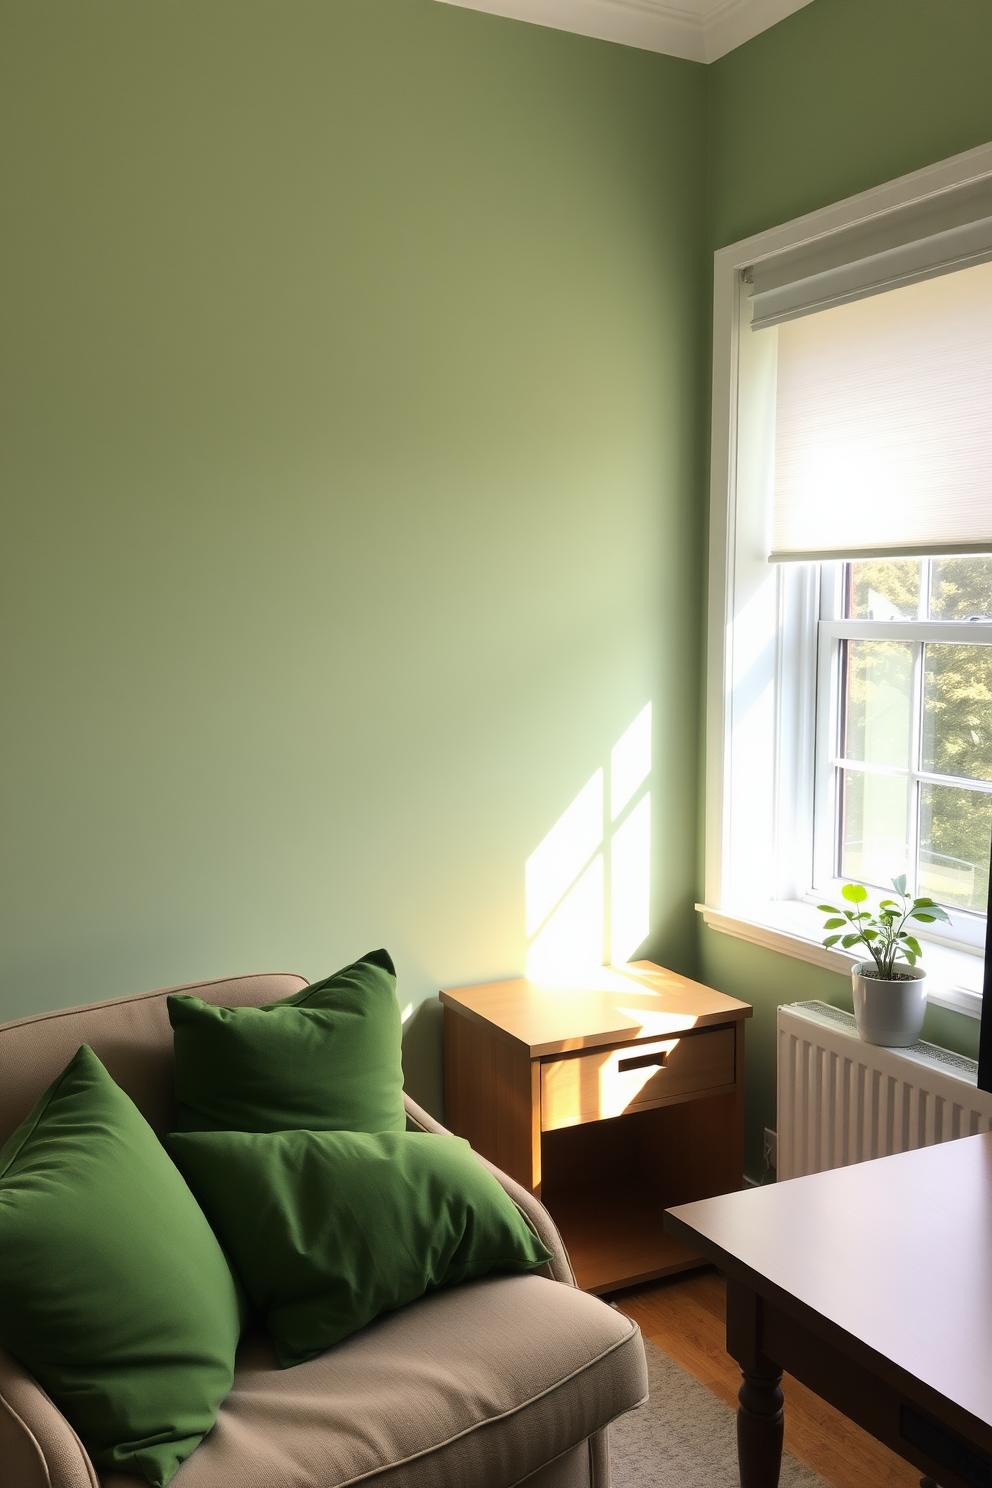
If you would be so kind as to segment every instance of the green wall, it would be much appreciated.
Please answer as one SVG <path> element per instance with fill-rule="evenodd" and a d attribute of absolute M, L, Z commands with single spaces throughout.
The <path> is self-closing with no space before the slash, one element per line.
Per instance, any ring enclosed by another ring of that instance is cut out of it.
<path fill-rule="evenodd" d="M 419 0 L 0 0 L 0 311 L 2 723 L 0 1019 L 194 978 L 279 967 L 315 976 L 382 942 L 399 964 L 411 1089 L 440 1107 L 437 987 L 518 974 L 526 961 L 523 864 L 647 700 L 655 706 L 653 928 L 643 950 L 685 972 L 696 970 L 695 896 L 709 250 L 992 137 L 992 11 L 987 0 L 818 0 L 709 67 Z M 774 1120 L 774 1006 L 803 995 L 845 999 L 844 979 L 702 930 L 699 974 L 756 1002 L 749 1068 L 749 1168 L 760 1167 L 760 1129 Z M 934 1012 L 926 1031 L 957 1048 L 974 1047 L 974 1023 Z"/>
<path fill-rule="evenodd" d="M 992 7 L 987 0 L 817 0 L 708 67 L 710 142 L 710 238 L 714 249 L 992 139 Z M 747 1169 L 760 1175 L 763 1127 L 775 1125 L 775 1010 L 780 1003 L 816 997 L 851 1008 L 849 980 L 702 927 L 699 974 L 705 981 L 756 1004 L 748 1035 Z M 977 1054 L 978 1023 L 955 1013 L 930 1008 L 923 1036 L 973 1057 Z"/>
<path fill-rule="evenodd" d="M 437 988 L 521 973 L 526 955 L 523 863 L 649 699 L 655 715 L 653 954 L 691 971 L 700 642 L 702 388 L 705 382 L 705 70 L 702 66 L 419 0 L 3 0 L 0 9 L 2 387 L 2 835 L 0 1019 L 196 978 L 270 968 L 319 975 L 382 943 L 398 961 L 401 1001 L 419 1007 L 407 1027 L 410 1087 L 437 1109 L 441 1097 Z"/>

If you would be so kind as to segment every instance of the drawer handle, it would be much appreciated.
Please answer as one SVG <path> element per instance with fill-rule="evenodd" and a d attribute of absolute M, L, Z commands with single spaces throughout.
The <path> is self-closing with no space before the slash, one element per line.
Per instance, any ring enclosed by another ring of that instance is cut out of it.
<path fill-rule="evenodd" d="M 664 1067 L 667 1059 L 668 1050 L 620 1060 L 617 1066 L 619 1073 L 652 1066 Z"/>

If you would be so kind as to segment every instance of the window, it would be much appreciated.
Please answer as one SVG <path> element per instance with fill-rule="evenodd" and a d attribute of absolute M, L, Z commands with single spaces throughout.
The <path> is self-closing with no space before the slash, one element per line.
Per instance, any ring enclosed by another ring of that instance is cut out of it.
<path fill-rule="evenodd" d="M 983 944 L 992 824 L 992 558 L 970 556 L 864 561 L 824 565 L 817 670 L 817 742 L 815 848 L 812 887 L 827 890 L 834 879 L 855 879 L 885 890 L 895 874 L 906 873 L 911 892 L 930 895 L 952 912 L 954 935 L 978 948 Z"/>
<path fill-rule="evenodd" d="M 984 147 L 716 254 L 707 749 L 706 919 L 716 927 L 841 970 L 842 957 L 821 947 L 817 902 L 850 877 L 884 889 L 897 873 L 950 908 L 953 923 L 940 938 L 959 949 L 933 950 L 926 959 L 940 1002 L 978 1015 L 992 817 L 992 147 Z"/>

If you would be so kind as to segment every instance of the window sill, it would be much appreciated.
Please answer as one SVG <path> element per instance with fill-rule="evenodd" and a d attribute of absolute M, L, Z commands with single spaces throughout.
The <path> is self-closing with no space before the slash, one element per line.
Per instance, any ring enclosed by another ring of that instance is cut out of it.
<path fill-rule="evenodd" d="M 841 950 L 825 948 L 820 942 L 822 915 L 813 906 L 801 901 L 774 901 L 732 911 L 696 905 L 706 924 L 715 930 L 844 975 L 862 958 Z M 928 1002 L 977 1019 L 981 1016 L 984 957 L 979 953 L 931 942 L 926 944 L 924 962 L 928 975 Z"/>

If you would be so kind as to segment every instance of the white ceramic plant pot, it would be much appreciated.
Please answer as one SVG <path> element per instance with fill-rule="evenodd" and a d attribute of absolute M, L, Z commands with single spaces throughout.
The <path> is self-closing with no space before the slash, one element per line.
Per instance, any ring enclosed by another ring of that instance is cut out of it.
<path fill-rule="evenodd" d="M 887 1047 L 909 1047 L 920 1037 L 926 1007 L 926 972 L 919 968 L 901 967 L 897 979 L 881 979 L 872 974 L 875 970 L 874 961 L 856 963 L 852 970 L 854 1009 L 859 1035 L 864 1041 Z"/>

